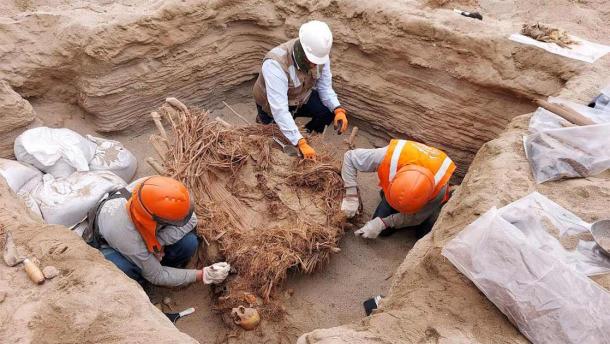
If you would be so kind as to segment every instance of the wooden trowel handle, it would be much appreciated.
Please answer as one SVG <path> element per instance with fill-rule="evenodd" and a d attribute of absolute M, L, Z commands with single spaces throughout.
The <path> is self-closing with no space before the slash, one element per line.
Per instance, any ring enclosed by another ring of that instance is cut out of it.
<path fill-rule="evenodd" d="M 592 125 L 596 124 L 594 121 L 567 107 L 557 104 L 550 103 L 544 100 L 540 99 L 535 99 L 534 102 L 539 106 L 547 110 L 552 112 L 570 122 L 576 125 L 583 126 L 588 125 Z"/>

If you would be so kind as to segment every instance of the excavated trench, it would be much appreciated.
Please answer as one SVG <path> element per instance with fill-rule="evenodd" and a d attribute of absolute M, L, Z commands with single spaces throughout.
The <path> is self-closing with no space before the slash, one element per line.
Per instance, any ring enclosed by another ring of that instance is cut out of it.
<path fill-rule="evenodd" d="M 146 141 L 151 130 L 147 116 L 167 97 L 176 97 L 188 105 L 203 107 L 233 123 L 240 123 L 221 103 L 224 99 L 247 118 L 254 119 L 254 105 L 248 93 L 265 52 L 275 45 L 297 34 L 298 25 L 311 17 L 326 20 L 334 31 L 332 63 L 334 86 L 349 115 L 363 131 L 356 142 L 359 147 L 383 146 L 389 137 L 411 138 L 445 150 L 458 165 L 455 181 L 462 180 L 476 152 L 486 142 L 497 137 L 513 117 L 533 111 L 530 98 L 556 94 L 568 80 L 582 72 L 580 65 L 547 54 L 533 62 L 536 50 L 506 41 L 507 28 L 495 22 L 484 23 L 453 16 L 450 12 L 429 13 L 407 6 L 351 1 L 311 2 L 278 0 L 262 2 L 243 0 L 175 3 L 141 4 L 137 12 L 115 10 L 85 18 L 77 16 L 80 10 L 67 14 L 39 14 L 15 17 L 0 23 L 0 28 L 10 35 L 14 49 L 2 53 L 11 63 L 0 66 L 0 75 L 17 93 L 33 105 L 37 120 L 31 125 L 67 126 L 85 134 L 95 130 L 121 141 L 139 157 L 138 176 L 154 173 L 143 161 L 154 153 Z M 60 285 L 47 285 L 27 296 L 14 291 L 0 309 L 6 314 L 8 305 L 30 301 L 28 312 L 23 312 L 1 327 L 5 338 L 14 340 L 52 341 L 125 341 L 188 342 L 150 305 L 141 290 L 87 246 L 73 239 L 67 230 L 54 226 L 52 232 L 17 205 L 28 228 L 15 239 L 45 262 L 55 262 L 69 272 Z M 363 317 L 362 300 L 388 291 L 393 273 L 417 239 L 412 233 L 404 232 L 384 240 L 364 242 L 347 233 L 341 253 L 333 257 L 328 268 L 312 276 L 291 276 L 287 284 L 292 294 L 287 318 L 279 322 L 265 321 L 260 330 L 247 334 L 227 327 L 213 311 L 207 289 L 195 285 L 183 290 L 153 290 L 153 298 L 171 295 L 177 309 L 195 306 L 197 313 L 179 322 L 177 328 L 201 342 L 292 342 L 302 333 L 355 321 Z M 378 199 L 375 176 L 363 176 L 365 211 L 370 213 Z M 77 321 L 66 312 L 83 311 L 77 300 L 98 298 L 108 306 L 86 310 L 84 320 Z M 14 136 L 25 128 L 10 123 L 0 127 L 3 138 L 2 155 L 7 155 Z M 17 228 L 9 208 L 0 210 L 0 220 L 9 229 Z M 25 282 L 13 272 L 7 271 L 9 288 Z M 68 245 L 71 255 L 65 258 L 55 253 L 54 245 Z M 2 203 L 14 203 L 15 197 L 2 185 Z M 44 331 L 32 330 L 29 323 L 51 331 L 44 340 Z M 41 27 L 62 28 L 59 32 L 31 29 Z M 342 137 L 331 136 L 330 141 L 341 147 Z M 139 316 L 128 328 L 120 323 Z M 94 319 L 104 325 L 91 326 L 87 321 Z M 81 257 L 90 257 L 86 265 Z M 43 314 L 55 314 L 47 320 Z"/>

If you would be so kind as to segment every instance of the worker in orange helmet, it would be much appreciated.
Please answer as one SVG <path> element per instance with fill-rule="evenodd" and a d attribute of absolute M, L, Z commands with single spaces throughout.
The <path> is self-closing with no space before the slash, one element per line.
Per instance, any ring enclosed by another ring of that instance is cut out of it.
<path fill-rule="evenodd" d="M 142 284 L 146 280 L 155 285 L 172 287 L 185 285 L 195 282 L 202 282 L 206 284 L 222 283 L 229 273 L 230 267 L 228 263 L 222 262 L 200 269 L 183 269 L 197 250 L 198 240 L 195 231 L 197 218 L 193 211 L 193 200 L 188 190 L 184 184 L 172 178 L 160 176 L 152 176 L 139 179 L 126 187 L 111 193 L 103 199 L 88 214 L 89 226 L 83 235 L 87 242 L 101 251 L 104 256 L 130 277 Z"/>
<path fill-rule="evenodd" d="M 391 140 L 390 144 L 386 147 L 374 149 L 359 149 L 351 150 L 345 153 L 342 170 L 342 176 L 346 190 L 342 203 L 341 208 L 348 218 L 355 216 L 359 209 L 359 197 L 356 178 L 358 171 L 365 172 L 377 172 L 382 190 L 381 200 L 371 220 L 354 232 L 358 236 L 370 239 L 391 234 L 397 229 L 407 227 L 417 227 L 419 238 L 427 233 L 435 222 L 440 210 L 441 206 L 449 197 L 448 183 L 456 167 L 452 160 L 441 150 L 413 141 L 403 140 Z"/>

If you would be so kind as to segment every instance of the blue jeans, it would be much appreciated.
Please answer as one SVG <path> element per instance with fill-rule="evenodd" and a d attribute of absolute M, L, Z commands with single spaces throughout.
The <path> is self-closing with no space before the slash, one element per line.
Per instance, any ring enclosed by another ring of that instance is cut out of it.
<path fill-rule="evenodd" d="M 164 247 L 164 251 L 165 255 L 161 261 L 161 265 L 178 268 L 183 268 L 195 253 L 198 246 L 198 240 L 194 232 L 190 232 L 181 239 L 175 243 Z M 145 281 L 141 274 L 141 269 L 125 257 L 120 252 L 104 244 L 100 249 L 105 258 L 113 263 L 128 276 L 142 285 Z"/>
<path fill-rule="evenodd" d="M 317 91 L 313 90 L 308 100 L 308 102 L 297 109 L 294 107 L 289 107 L 289 111 L 294 113 L 294 117 L 308 117 L 313 119 L 304 126 L 308 131 L 322 133 L 325 126 L 331 124 L 334 118 L 334 114 L 322 102 Z M 273 117 L 265 112 L 262 107 L 257 104 L 258 117 L 262 124 L 269 124 L 273 122 Z"/>

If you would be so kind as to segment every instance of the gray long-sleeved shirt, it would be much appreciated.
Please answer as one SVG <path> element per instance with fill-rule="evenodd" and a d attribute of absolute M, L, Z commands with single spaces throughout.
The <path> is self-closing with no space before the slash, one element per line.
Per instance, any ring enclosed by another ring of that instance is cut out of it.
<path fill-rule="evenodd" d="M 116 250 L 141 269 L 143 278 L 155 285 L 172 287 L 186 285 L 196 281 L 196 270 L 188 269 L 181 269 L 163 266 L 155 256 L 148 251 L 144 241 L 135 227 L 126 208 L 127 199 L 118 198 L 106 202 L 100 210 L 97 220 L 101 236 L 106 240 L 109 246 Z M 163 226 L 157 232 L 157 239 L 162 246 L 174 244 L 196 227 L 197 219 L 194 213 L 188 223 L 182 227 L 172 226 Z M 137 180 L 126 188 L 130 191 L 142 180 Z"/>
<path fill-rule="evenodd" d="M 273 118 L 286 138 L 295 146 L 302 137 L 300 132 L 289 110 L 288 99 L 288 77 L 278 62 L 271 59 L 266 59 L 262 66 L 262 72 L 265 81 L 267 97 L 271 110 Z M 337 96 L 332 87 L 332 75 L 330 67 L 330 61 L 322 66 L 319 78 L 314 86 L 317 90 L 323 104 L 331 111 L 340 106 Z M 297 77 L 291 75 L 294 80 Z"/>
<path fill-rule="evenodd" d="M 357 185 L 357 172 L 376 172 L 381 164 L 387 152 L 388 146 L 372 149 L 357 149 L 348 151 L 345 153 L 341 172 L 344 184 L 348 192 L 353 192 Z M 446 187 L 444 187 L 437 197 L 430 201 L 418 212 L 414 214 L 397 213 L 381 219 L 388 227 L 399 228 L 414 226 L 421 224 L 437 210 L 441 203 L 446 191 Z"/>

